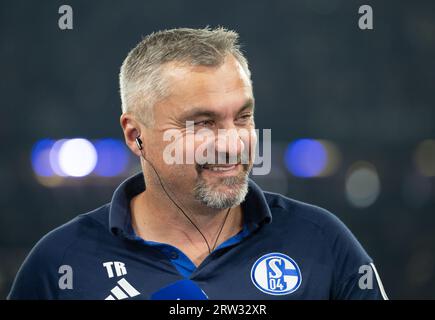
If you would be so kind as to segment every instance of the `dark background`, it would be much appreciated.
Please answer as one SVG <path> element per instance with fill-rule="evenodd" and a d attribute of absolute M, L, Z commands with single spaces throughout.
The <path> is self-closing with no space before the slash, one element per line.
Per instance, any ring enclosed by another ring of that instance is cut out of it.
<path fill-rule="evenodd" d="M 109 202 L 113 191 L 124 178 L 139 169 L 139 160 L 131 159 L 130 171 L 119 177 L 96 182 L 83 179 L 72 185 L 54 188 L 41 185 L 33 173 L 30 156 L 33 143 L 43 138 L 85 137 L 92 139 L 107 137 L 122 139 L 119 117 L 121 113 L 117 79 L 120 65 L 127 53 L 144 35 L 157 30 L 176 27 L 224 26 L 239 32 L 252 71 L 256 104 L 256 123 L 258 128 L 272 128 L 274 169 L 268 177 L 259 177 L 258 182 L 264 187 L 325 208 L 333 212 L 345 222 L 375 261 L 388 295 L 393 299 L 433 298 L 435 290 L 435 197 L 434 178 L 419 176 L 413 160 L 417 145 L 424 139 L 435 138 L 435 1 L 347 1 L 343 0 L 227 1 L 25 1 L 2 0 L 0 4 L 1 139 L 0 176 L 0 298 L 4 298 L 9 290 L 15 273 L 32 246 L 46 233 L 77 215 Z M 338 146 L 342 155 L 340 166 L 332 176 L 312 179 L 297 178 L 283 169 L 283 146 L 300 137 L 328 139 Z M 356 208 L 347 201 L 344 190 L 346 171 L 357 160 L 367 161 L 376 166 L 381 185 L 380 195 L 370 207 Z M 358 7 L 364 4 L 372 5 L 374 13 L 374 30 L 363 31 L 358 28 Z M 58 7 L 63 4 L 70 4 L 74 11 L 74 29 L 63 31 L 58 28 Z"/>

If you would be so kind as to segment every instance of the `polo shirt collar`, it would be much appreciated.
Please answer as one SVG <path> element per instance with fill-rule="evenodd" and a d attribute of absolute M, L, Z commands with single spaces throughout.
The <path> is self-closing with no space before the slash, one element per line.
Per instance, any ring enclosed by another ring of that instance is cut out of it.
<path fill-rule="evenodd" d="M 136 195 L 144 191 L 145 187 L 144 177 L 142 171 L 128 178 L 121 183 L 114 192 L 112 198 L 109 209 L 109 227 L 111 232 L 116 235 L 121 235 L 130 239 L 134 239 L 131 226 L 131 217 L 130 200 Z M 256 183 L 249 179 L 248 184 L 248 192 L 244 201 L 241 205 L 244 213 L 244 222 L 247 226 L 250 232 L 256 230 L 264 224 L 272 222 L 272 215 L 262 190 Z"/>

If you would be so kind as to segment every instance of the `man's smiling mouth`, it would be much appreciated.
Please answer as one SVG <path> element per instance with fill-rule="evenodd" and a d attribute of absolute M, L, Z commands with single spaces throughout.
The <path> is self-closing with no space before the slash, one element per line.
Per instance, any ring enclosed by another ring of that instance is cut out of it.
<path fill-rule="evenodd" d="M 235 164 L 216 164 L 210 165 L 212 164 L 200 165 L 199 167 L 201 172 L 202 171 L 216 173 L 220 174 L 229 173 L 227 174 L 232 173 L 238 171 L 239 171 L 239 167 L 242 165 L 239 163 Z"/>
<path fill-rule="evenodd" d="M 203 165 L 202 168 L 205 169 L 214 170 L 214 171 L 218 170 L 223 171 L 230 170 L 238 165 L 239 164 L 229 164 L 227 165 Z"/>

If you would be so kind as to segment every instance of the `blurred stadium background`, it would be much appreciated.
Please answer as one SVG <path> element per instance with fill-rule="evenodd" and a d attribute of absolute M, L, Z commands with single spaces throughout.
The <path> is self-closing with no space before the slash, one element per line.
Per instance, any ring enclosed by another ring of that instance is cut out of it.
<path fill-rule="evenodd" d="M 253 1 L 169 1 L 165 0 L 129 1 L 21 1 L 3 0 L 0 4 L 1 126 L 0 189 L 0 298 L 4 298 L 9 290 L 15 273 L 32 246 L 47 232 L 74 217 L 110 201 L 112 193 L 119 182 L 140 169 L 139 162 L 124 146 L 119 121 L 118 70 L 127 52 L 146 34 L 160 29 L 184 26 L 199 27 L 220 25 L 239 31 L 253 73 L 257 128 L 272 128 L 272 173 L 253 178 L 266 189 L 327 208 L 344 221 L 374 259 L 390 299 L 434 298 L 435 288 L 435 3 L 431 1 L 347 1 L 343 0 Z M 374 30 L 362 31 L 358 28 L 358 7 L 364 4 L 372 5 L 374 13 Z M 58 28 L 58 8 L 63 4 L 70 4 L 74 11 L 74 30 L 62 31 Z"/>

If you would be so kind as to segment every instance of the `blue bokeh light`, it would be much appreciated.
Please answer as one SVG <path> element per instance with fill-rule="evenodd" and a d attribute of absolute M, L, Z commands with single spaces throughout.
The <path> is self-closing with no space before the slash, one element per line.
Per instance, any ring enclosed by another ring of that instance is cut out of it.
<path fill-rule="evenodd" d="M 108 138 L 95 141 L 94 143 L 97 153 L 98 161 L 95 168 L 93 172 L 97 175 L 108 177 L 116 176 L 122 173 L 126 170 L 129 160 L 129 154 L 124 142 L 117 139 Z"/>
<path fill-rule="evenodd" d="M 55 142 L 55 140 L 49 139 L 41 139 L 35 143 L 32 149 L 31 154 L 31 161 L 32 167 L 34 171 L 38 176 L 47 177 L 51 177 L 55 174 L 50 164 L 50 153 L 51 149 Z"/>
<path fill-rule="evenodd" d="M 327 165 L 328 159 L 327 151 L 323 145 L 319 141 L 312 139 L 299 139 L 289 144 L 285 152 L 284 160 L 287 168 L 294 176 L 305 178 L 314 177 L 319 175 L 324 170 Z"/>

